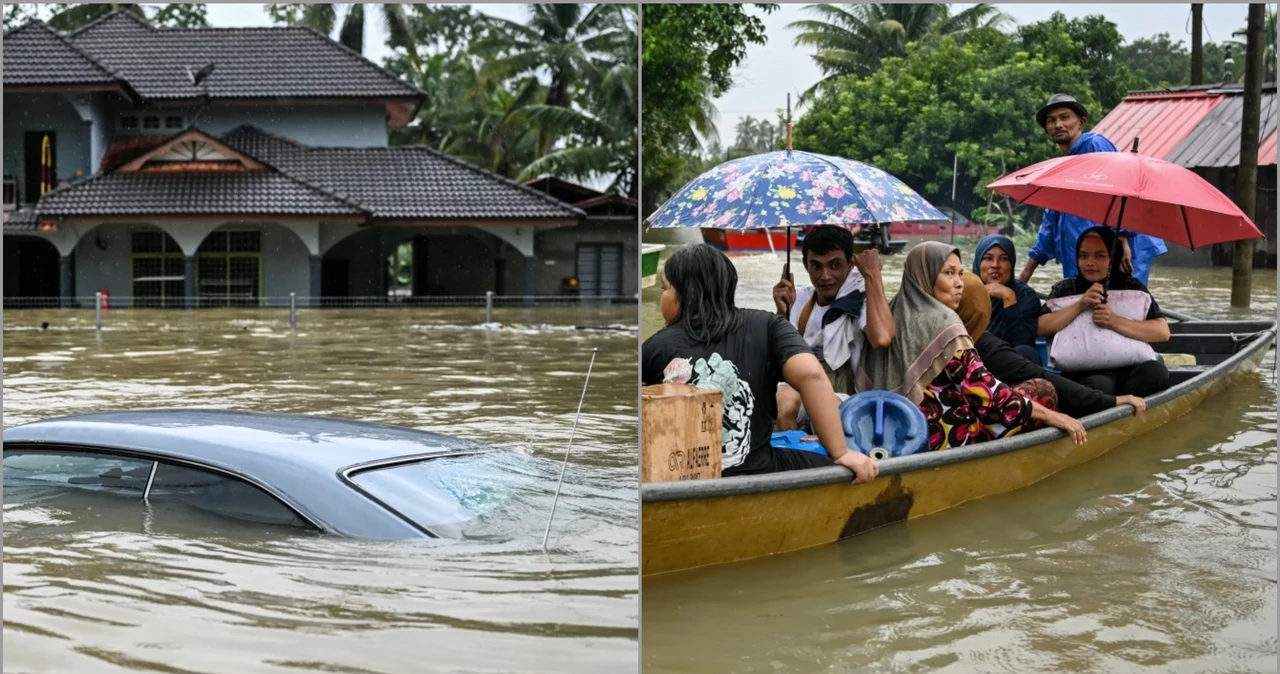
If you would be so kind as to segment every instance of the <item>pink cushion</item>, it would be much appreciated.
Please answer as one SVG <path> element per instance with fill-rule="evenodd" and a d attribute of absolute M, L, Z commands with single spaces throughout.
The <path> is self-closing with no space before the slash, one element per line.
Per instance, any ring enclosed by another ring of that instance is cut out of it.
<path fill-rule="evenodd" d="M 1158 359 L 1157 355 L 1150 344 L 1125 336 L 1113 330 L 1094 325 L 1092 321 L 1093 310 L 1084 310 L 1053 338 L 1049 355 L 1051 367 L 1066 372 L 1109 369 L 1129 366 Z M 1134 320 L 1145 320 L 1150 307 L 1151 295 L 1139 290 L 1113 290 L 1107 292 L 1107 303 L 1114 315 Z M 1078 301 L 1082 294 L 1048 300 L 1046 304 L 1052 312 L 1057 312 Z"/>

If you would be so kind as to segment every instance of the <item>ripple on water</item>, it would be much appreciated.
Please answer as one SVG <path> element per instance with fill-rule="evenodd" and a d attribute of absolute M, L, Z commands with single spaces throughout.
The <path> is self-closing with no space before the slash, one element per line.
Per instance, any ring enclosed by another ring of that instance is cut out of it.
<path fill-rule="evenodd" d="M 569 472 L 587 476 L 571 484 L 559 506 L 547 555 L 540 550 L 545 505 L 520 513 L 520 526 L 536 535 L 498 543 L 383 543 L 223 533 L 204 537 L 164 529 L 159 520 L 118 522 L 110 532 L 76 530 L 76 514 L 41 505 L 5 512 L 5 670 L 28 672 L 154 671 L 245 672 L 566 672 L 635 671 L 638 658 L 635 333 L 538 330 L 526 335 L 467 329 L 437 337 L 430 321 L 477 320 L 474 309 L 303 313 L 307 338 L 288 334 L 287 321 L 230 311 L 164 314 L 148 320 L 143 312 L 114 312 L 115 330 L 97 334 L 89 330 L 16 331 L 5 340 L 5 412 L 7 425 L 81 412 L 129 408 L 204 407 L 320 414 L 403 425 L 510 447 L 534 437 L 534 454 L 560 460 L 573 420 L 587 360 L 571 365 L 565 356 L 596 345 L 600 353 L 579 424 Z M 635 307 L 614 310 L 511 312 L 502 321 L 567 326 L 621 324 Z M 64 321 L 63 312 L 20 312 L 26 321 Z M 58 354 L 61 359 L 32 360 L 41 354 Z"/>

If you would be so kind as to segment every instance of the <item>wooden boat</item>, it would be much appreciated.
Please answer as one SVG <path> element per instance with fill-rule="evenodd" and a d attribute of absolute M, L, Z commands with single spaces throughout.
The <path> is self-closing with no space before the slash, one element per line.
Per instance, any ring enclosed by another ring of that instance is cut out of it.
<path fill-rule="evenodd" d="M 1078 447 L 1060 430 L 1051 428 L 973 446 L 883 460 L 879 478 L 868 484 L 851 487 L 848 470 L 838 466 L 774 474 L 699 481 L 654 483 L 642 485 L 642 574 L 653 575 L 740 561 L 827 544 L 891 524 L 945 510 L 971 500 L 1021 489 L 1067 468 L 1095 458 L 1133 438 L 1184 415 L 1207 397 L 1231 385 L 1241 374 L 1255 369 L 1275 341 L 1276 323 L 1264 321 L 1200 321 L 1169 311 L 1172 340 L 1155 346 L 1160 353 L 1194 355 L 1195 366 L 1170 365 L 1172 387 L 1147 399 L 1146 413 L 1135 417 L 1130 406 L 1117 407 L 1080 420 L 1089 431 L 1088 442 Z"/>
<path fill-rule="evenodd" d="M 704 242 L 708 243 L 720 250 L 727 252 L 762 252 L 786 250 L 788 233 L 783 228 L 748 230 L 728 230 L 712 228 L 703 228 L 702 233 Z M 792 250 L 798 250 L 803 237 L 800 229 L 792 229 L 790 234 Z M 891 253 L 902 250 L 909 242 L 905 240 L 891 239 L 888 243 Z M 872 245 L 866 240 L 855 238 L 855 253 L 861 253 Z"/>
<path fill-rule="evenodd" d="M 645 288 L 653 286 L 657 284 L 657 277 L 661 253 L 667 247 L 662 244 L 656 244 L 644 243 L 641 248 L 641 287 Z"/>

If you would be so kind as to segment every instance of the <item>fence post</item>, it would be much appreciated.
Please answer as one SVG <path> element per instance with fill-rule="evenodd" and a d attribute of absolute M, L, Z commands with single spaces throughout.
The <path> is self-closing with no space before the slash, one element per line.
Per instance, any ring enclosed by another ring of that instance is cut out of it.
<path fill-rule="evenodd" d="M 97 331 L 101 331 L 103 326 L 102 305 L 102 292 L 97 290 L 95 297 L 95 323 Z"/>
<path fill-rule="evenodd" d="M 486 291 L 486 298 L 485 321 L 487 323 L 492 323 L 494 291 Z"/>
<path fill-rule="evenodd" d="M 296 292 L 290 292 L 290 326 L 291 330 L 296 330 L 297 318 Z"/>

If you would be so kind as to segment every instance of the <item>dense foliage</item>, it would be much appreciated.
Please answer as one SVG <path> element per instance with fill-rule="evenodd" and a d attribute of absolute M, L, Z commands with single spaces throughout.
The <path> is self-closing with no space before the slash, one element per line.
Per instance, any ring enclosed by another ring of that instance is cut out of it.
<path fill-rule="evenodd" d="M 706 148 L 701 140 L 717 136 L 712 100 L 730 89 L 733 83 L 733 69 L 744 59 L 748 44 L 765 44 L 764 24 L 749 8 L 767 13 L 776 9 L 776 5 L 692 4 L 648 4 L 643 6 L 643 36 L 642 75 L 644 107 L 643 122 L 643 184 L 642 207 L 645 213 L 650 212 L 675 189 L 696 175 L 703 165 L 701 154 Z"/>

